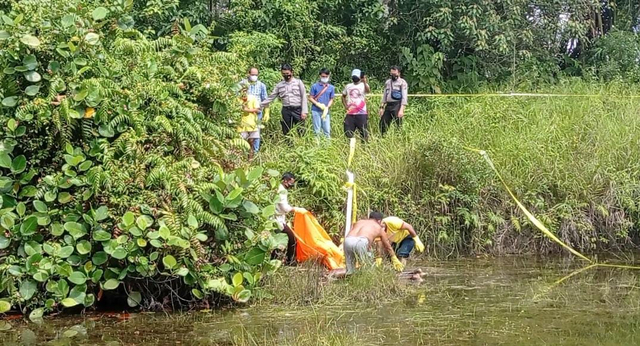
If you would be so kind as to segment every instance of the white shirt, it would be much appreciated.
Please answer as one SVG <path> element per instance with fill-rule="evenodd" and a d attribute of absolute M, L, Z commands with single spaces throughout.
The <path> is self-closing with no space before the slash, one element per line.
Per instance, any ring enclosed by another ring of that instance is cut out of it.
<path fill-rule="evenodd" d="M 281 184 L 278 189 L 279 201 L 276 205 L 276 221 L 280 230 L 283 230 L 286 223 L 286 214 L 292 211 L 293 207 L 289 204 L 288 199 L 288 192 L 286 188 Z"/>

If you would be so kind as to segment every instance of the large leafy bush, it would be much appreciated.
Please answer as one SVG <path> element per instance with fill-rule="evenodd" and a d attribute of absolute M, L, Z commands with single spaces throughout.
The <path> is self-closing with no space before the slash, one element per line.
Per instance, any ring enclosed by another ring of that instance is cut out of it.
<path fill-rule="evenodd" d="M 282 237 L 272 236 L 273 190 L 277 183 L 277 171 L 265 172 L 260 166 L 249 170 L 235 167 L 246 145 L 228 125 L 239 107 L 229 89 L 245 70 L 244 59 L 234 54 L 208 51 L 208 30 L 202 25 L 191 26 L 188 20 L 174 26 L 172 37 L 150 40 L 133 28 L 132 1 L 111 1 L 96 7 L 80 1 L 16 1 L 10 11 L 2 13 L 0 27 L 0 70 L 3 74 L 0 84 L 0 174 L 0 297 L 0 313 L 12 307 L 25 311 L 36 309 L 35 316 L 64 307 L 91 306 L 107 296 L 125 298 L 131 306 L 186 305 L 214 297 L 229 296 L 238 301 L 248 300 L 261 276 L 279 266 L 266 255 L 283 243 Z"/>

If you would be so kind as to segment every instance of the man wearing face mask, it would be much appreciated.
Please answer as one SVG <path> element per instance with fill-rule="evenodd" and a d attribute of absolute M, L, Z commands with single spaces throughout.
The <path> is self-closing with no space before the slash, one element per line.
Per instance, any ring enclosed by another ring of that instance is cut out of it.
<path fill-rule="evenodd" d="M 371 92 L 365 75 L 358 69 L 353 69 L 351 76 L 353 83 L 349 83 L 345 88 L 342 94 L 342 101 L 347 111 L 344 123 L 344 133 L 347 138 L 353 138 L 356 130 L 361 133 L 360 134 L 365 142 L 368 138 L 368 116 L 366 104 L 366 93 Z"/>
<path fill-rule="evenodd" d="M 398 127 L 401 127 L 404 114 L 405 108 L 408 103 L 408 85 L 406 81 L 400 77 L 400 69 L 396 66 L 392 66 L 390 69 L 390 77 L 385 83 L 381 106 L 379 110 L 379 114 L 381 118 L 379 124 L 381 133 L 384 135 L 388 130 L 393 121 Z"/>
<path fill-rule="evenodd" d="M 256 67 L 249 68 L 247 78 L 242 80 L 240 83 L 242 85 L 246 85 L 248 89 L 247 92 L 248 95 L 253 95 L 261 102 L 267 99 L 267 90 L 265 84 L 258 80 L 259 72 Z M 260 138 L 256 138 L 253 143 L 253 151 L 257 153 L 260 147 Z M 257 115 L 258 122 L 262 121 L 263 115 L 263 111 L 260 111 Z"/>
<path fill-rule="evenodd" d="M 263 109 L 278 97 L 282 103 L 282 118 L 281 122 L 283 134 L 286 136 L 294 126 L 299 124 L 297 132 L 301 135 L 305 134 L 303 125 L 308 113 L 306 89 L 302 81 L 293 77 L 292 67 L 288 64 L 283 64 L 281 68 L 281 72 L 283 80 L 276 85 L 270 95 L 260 104 Z"/>
<path fill-rule="evenodd" d="M 319 136 L 322 132 L 326 138 L 330 138 L 330 118 L 329 109 L 333 103 L 333 101 L 335 94 L 335 87 L 329 83 L 330 71 L 326 68 L 324 68 L 319 71 L 320 81 L 311 86 L 309 99 L 312 103 L 312 114 L 313 126 L 315 134 Z"/>

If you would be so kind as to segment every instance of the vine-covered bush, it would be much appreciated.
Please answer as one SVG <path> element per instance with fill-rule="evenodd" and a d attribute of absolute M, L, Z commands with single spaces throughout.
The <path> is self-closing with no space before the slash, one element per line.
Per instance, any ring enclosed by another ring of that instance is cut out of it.
<path fill-rule="evenodd" d="M 171 37 L 151 40 L 133 28 L 132 1 L 116 0 L 94 6 L 82 1 L 15 1 L 9 11 L 0 14 L 0 102 L 0 204 L 0 313 L 15 309 L 37 316 L 66 307 L 97 305 L 97 301 L 123 297 L 132 307 L 185 306 L 225 295 L 243 302 L 256 292 L 261 276 L 279 267 L 269 254 L 287 241 L 273 234 L 274 192 L 279 174 L 256 166 L 251 169 L 236 168 L 248 144 L 238 138 L 229 123 L 240 110 L 234 95 L 228 92 L 245 71 L 245 60 L 235 54 L 209 51 L 208 29 L 201 25 L 191 26 L 188 21 L 174 25 Z"/>

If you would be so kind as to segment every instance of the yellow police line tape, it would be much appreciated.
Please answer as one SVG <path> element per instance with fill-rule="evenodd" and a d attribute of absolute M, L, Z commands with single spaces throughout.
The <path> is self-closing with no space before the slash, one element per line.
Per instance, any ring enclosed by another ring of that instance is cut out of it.
<path fill-rule="evenodd" d="M 549 238 L 572 253 L 576 256 L 590 263 L 589 265 L 572 273 L 556 282 L 556 285 L 569 278 L 585 270 L 596 267 L 605 267 L 627 269 L 640 270 L 640 266 L 636 266 L 617 264 L 598 263 L 582 254 L 562 241 L 545 226 L 518 200 L 505 181 L 486 152 L 487 151 L 466 147 L 464 149 L 480 154 L 496 174 L 506 190 L 518 206 L 532 223 Z"/>
<path fill-rule="evenodd" d="M 424 97 L 429 98 L 452 97 L 577 97 L 594 98 L 598 97 L 615 98 L 640 98 L 640 95 L 623 95 L 601 94 L 565 94 L 543 93 L 488 93 L 470 94 L 408 94 L 407 97 Z M 382 97 L 382 94 L 367 94 L 368 97 Z"/>

